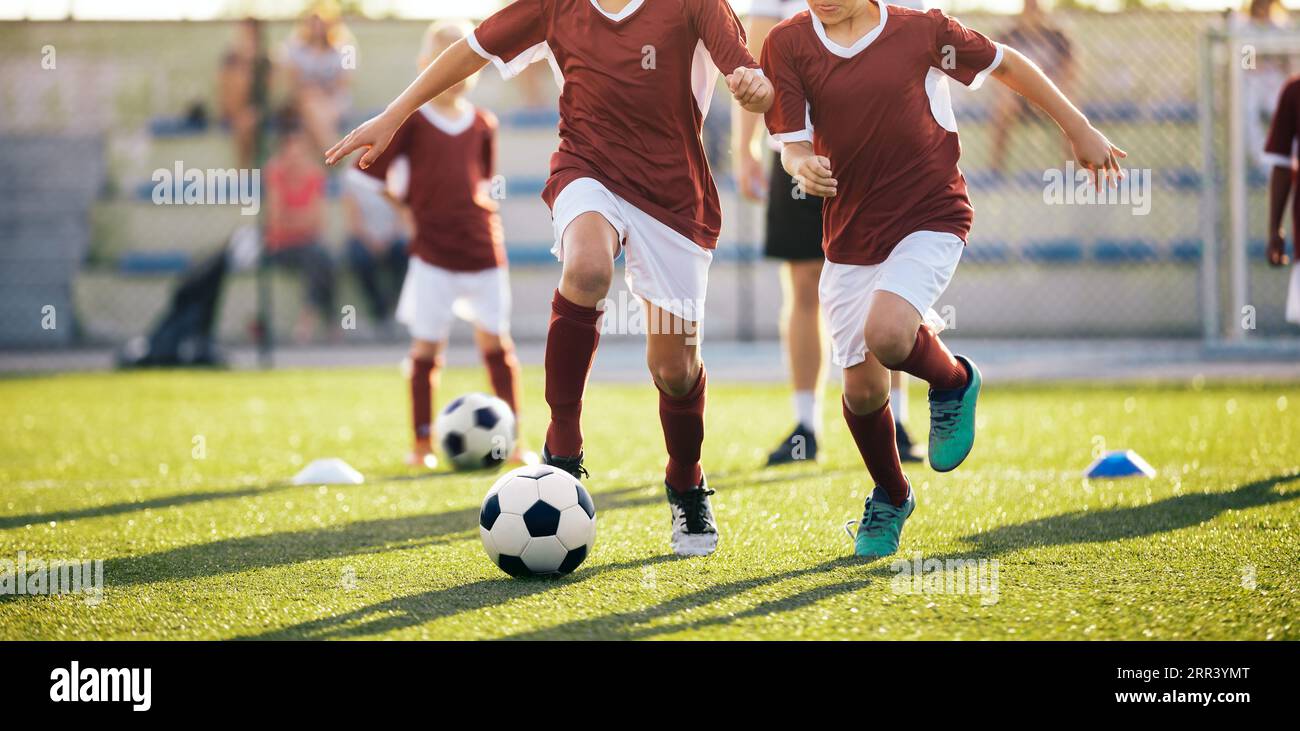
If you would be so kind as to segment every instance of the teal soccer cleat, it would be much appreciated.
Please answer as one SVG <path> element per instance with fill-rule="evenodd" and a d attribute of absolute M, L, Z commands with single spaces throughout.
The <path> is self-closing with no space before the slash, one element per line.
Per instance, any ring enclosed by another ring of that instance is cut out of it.
<path fill-rule="evenodd" d="M 854 539 L 856 556 L 869 559 L 873 559 L 891 555 L 897 552 L 904 524 L 915 508 L 915 496 L 909 485 L 909 494 L 902 506 L 894 506 L 885 490 L 877 485 L 866 501 L 863 518 L 858 524 Z"/>
<path fill-rule="evenodd" d="M 982 382 L 981 374 L 973 362 L 963 356 L 954 356 L 966 367 L 969 374 L 969 381 L 964 387 L 944 390 L 930 389 L 929 398 L 931 420 L 928 455 L 930 466 L 938 472 L 948 472 L 959 466 L 971 451 L 975 436 L 975 409 Z"/>

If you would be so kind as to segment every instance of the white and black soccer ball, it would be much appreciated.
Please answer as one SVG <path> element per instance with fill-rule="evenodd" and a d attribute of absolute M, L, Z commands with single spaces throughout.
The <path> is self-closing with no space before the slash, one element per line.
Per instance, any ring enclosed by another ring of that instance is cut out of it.
<path fill-rule="evenodd" d="M 515 469 L 498 479 L 487 493 L 480 511 L 480 536 L 485 550 L 494 563 L 511 576 L 520 577 L 571 573 L 586 559 L 595 538 L 595 509 L 590 495 L 578 480 L 566 472 L 546 464 Z"/>
<path fill-rule="evenodd" d="M 456 469 L 484 469 L 498 466 L 512 454 L 516 439 L 516 424 L 513 412 L 505 402 L 498 398 L 480 393 L 472 393 L 453 399 L 439 414 L 435 422 L 435 433 L 437 442 L 445 457 Z"/>

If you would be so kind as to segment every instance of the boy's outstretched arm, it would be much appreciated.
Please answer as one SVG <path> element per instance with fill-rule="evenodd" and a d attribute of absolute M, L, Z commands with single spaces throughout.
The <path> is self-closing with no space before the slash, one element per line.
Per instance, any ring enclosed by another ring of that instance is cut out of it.
<path fill-rule="evenodd" d="M 1125 176 L 1118 159 L 1127 157 L 1127 153 L 1114 145 L 1099 131 L 1092 126 L 1086 117 L 1032 61 L 1013 48 L 1003 46 L 1003 60 L 993 72 L 995 78 L 1039 107 L 1055 121 L 1069 140 L 1078 163 L 1093 173 L 1097 188 L 1101 188 L 1104 180 L 1113 186 Z"/>
<path fill-rule="evenodd" d="M 488 62 L 470 47 L 465 38 L 457 41 L 436 59 L 381 113 L 357 127 L 326 152 L 326 163 L 332 166 L 359 148 L 369 148 L 359 161 L 360 167 L 366 168 L 382 153 L 402 123 L 422 105 L 483 68 Z"/>

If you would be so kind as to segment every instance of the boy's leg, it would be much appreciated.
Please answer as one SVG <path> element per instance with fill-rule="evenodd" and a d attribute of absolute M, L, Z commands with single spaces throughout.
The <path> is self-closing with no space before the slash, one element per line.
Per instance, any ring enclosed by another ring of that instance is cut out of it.
<path fill-rule="evenodd" d="M 901 461 L 906 462 L 919 462 L 923 460 L 911 438 L 907 428 L 909 408 L 907 394 L 907 374 L 894 370 L 890 370 L 890 403 L 896 429 L 896 439 Z"/>
<path fill-rule="evenodd" d="M 821 428 L 821 397 L 825 378 L 824 359 L 825 344 L 818 292 L 819 282 L 824 259 L 787 261 L 782 266 L 783 286 L 782 338 L 787 352 L 792 384 L 796 426 L 794 432 L 768 456 L 768 465 L 788 463 L 797 459 L 816 459 L 816 438 Z"/>
<path fill-rule="evenodd" d="M 895 428 L 890 401 L 889 372 L 870 352 L 865 361 L 844 370 L 843 416 L 861 455 L 876 486 L 883 488 L 894 505 L 902 505 L 909 495 L 908 483 L 903 473 L 895 440 Z"/>
<path fill-rule="evenodd" d="M 475 327 L 476 342 L 484 361 L 494 393 L 499 398 L 509 406 L 516 418 L 516 437 L 514 449 L 509 461 L 525 464 L 536 464 L 538 460 L 536 454 L 525 449 L 520 428 L 520 368 L 512 338 L 507 334 L 498 334 L 490 332 L 480 327 Z"/>
<path fill-rule="evenodd" d="M 643 300 L 649 325 L 647 340 L 647 364 L 659 394 L 659 412 L 668 458 L 665 470 L 665 482 L 673 523 L 671 547 L 676 554 L 684 556 L 700 556 L 712 554 L 718 546 L 718 533 L 708 498 L 712 493 L 708 488 L 700 463 L 704 429 L 707 376 L 700 356 L 699 323 L 687 321 Z"/>
<path fill-rule="evenodd" d="M 981 384 L 980 373 L 968 359 L 952 354 L 931 327 L 922 322 L 920 313 L 914 305 L 892 291 L 879 290 L 873 293 L 865 334 L 868 350 L 887 367 L 916 376 L 930 383 L 931 423 L 929 457 L 931 466 L 938 471 L 949 471 L 959 465 L 969 453 L 974 441 L 974 408 Z"/>
<path fill-rule="evenodd" d="M 897 551 L 903 525 L 914 509 L 915 501 L 908 481 L 903 473 L 895 440 L 895 426 L 889 402 L 890 372 L 869 352 L 865 361 L 844 369 L 843 416 L 875 485 L 865 504 L 864 514 L 855 538 L 855 555 L 870 558 L 891 555 Z"/>
<path fill-rule="evenodd" d="M 434 398 L 439 380 L 443 359 L 443 343 L 417 339 L 413 339 L 410 354 L 411 367 L 410 374 L 410 392 L 414 448 L 407 464 L 436 467 L 436 459 L 432 445 L 432 418 Z"/>
<path fill-rule="evenodd" d="M 508 405 L 518 420 L 519 412 L 519 365 L 513 342 L 509 335 L 493 333 L 476 326 L 475 331 L 475 340 L 487 370 L 494 394 Z"/>
<path fill-rule="evenodd" d="M 620 246 L 619 234 L 603 215 L 589 211 L 576 217 L 563 232 L 563 274 L 552 303 L 552 312 L 545 353 L 545 396 L 551 411 L 544 452 L 548 456 L 576 462 L 582 455 L 583 441 L 580 420 L 583 395 L 599 338 L 598 323 L 600 312 L 595 306 L 607 296 L 612 279 L 615 256 Z"/>
<path fill-rule="evenodd" d="M 699 461 L 704 432 L 704 417 L 706 377 L 700 357 L 698 323 L 688 322 L 645 301 L 644 305 L 649 322 L 653 323 L 647 336 L 647 364 L 659 394 L 659 410 L 668 456 L 665 478 L 668 486 L 679 494 L 699 485 L 702 477 Z"/>

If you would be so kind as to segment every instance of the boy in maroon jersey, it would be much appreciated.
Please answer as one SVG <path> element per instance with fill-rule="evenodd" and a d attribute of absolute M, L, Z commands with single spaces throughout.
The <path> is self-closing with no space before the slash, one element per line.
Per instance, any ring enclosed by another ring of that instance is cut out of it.
<path fill-rule="evenodd" d="M 366 166 L 348 171 L 353 180 L 383 189 L 410 208 L 417 226 L 408 269 L 397 306 L 396 319 L 408 326 L 412 336 L 410 382 L 414 448 L 407 461 L 413 465 L 437 466 L 430 435 L 434 393 L 452 320 L 457 315 L 471 322 L 495 394 L 509 405 L 518 419 L 520 398 L 519 367 L 509 332 L 510 289 L 497 203 L 488 195 L 495 162 L 496 117 L 463 99 L 470 82 L 466 80 L 452 86 L 421 107 L 400 125 L 386 149 Z M 424 69 L 448 47 L 463 40 L 467 32 L 456 24 L 436 23 L 426 31 L 417 63 Z M 525 463 L 537 461 L 518 441 L 510 461 Z"/>
<path fill-rule="evenodd" d="M 717 75 L 710 64 L 726 75 L 729 90 L 745 110 L 762 113 L 772 104 L 772 89 L 746 48 L 740 22 L 725 0 L 517 0 L 482 23 L 468 38 L 448 49 L 382 114 L 360 126 L 326 153 L 331 165 L 358 148 L 369 147 L 359 163 L 366 168 L 384 150 L 403 120 L 424 102 L 491 62 L 508 79 L 534 61 L 548 60 L 561 87 L 559 146 L 543 196 L 551 208 L 556 238 L 554 250 L 564 269 L 554 297 L 545 357 L 547 401 L 552 414 L 542 455 L 549 464 L 585 477 L 580 420 L 583 393 L 598 340 L 599 304 L 608 293 L 616 256 L 623 252 L 629 289 L 648 304 L 648 321 L 658 324 L 647 337 L 647 363 L 659 393 L 659 409 L 668 455 L 665 484 L 672 517 L 671 547 L 678 555 L 707 555 L 716 549 L 718 536 L 699 459 L 704 430 L 705 374 L 699 352 L 699 323 L 702 319 L 708 268 L 720 229 L 720 207 L 699 134 Z"/>
<path fill-rule="evenodd" d="M 974 89 L 991 75 L 1044 110 L 1060 125 L 1081 165 L 1093 171 L 1097 186 L 1122 175 L 1117 158 L 1127 155 L 1112 145 L 1033 63 L 1015 50 L 993 42 L 936 10 L 922 12 L 867 0 L 810 0 L 810 11 L 797 14 L 772 30 L 763 49 L 763 68 L 775 86 L 776 100 L 765 118 L 771 134 L 783 143 L 782 166 L 812 194 L 824 197 L 823 242 L 827 259 L 818 292 L 832 336 L 832 359 L 844 371 L 843 415 L 875 484 L 856 536 L 855 553 L 872 558 L 896 553 L 903 525 L 916 503 L 900 465 L 889 401 L 889 368 L 909 373 L 930 383 L 931 424 L 929 462 L 938 472 L 956 469 L 973 446 L 980 373 L 969 359 L 953 355 L 935 335 L 936 316 L 931 307 L 949 283 L 962 253 L 974 214 L 957 164 L 961 149 L 943 75 Z"/>

